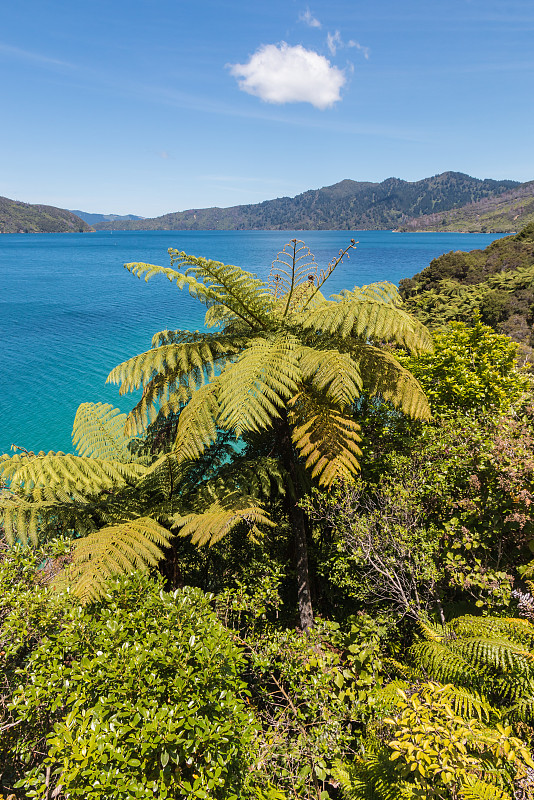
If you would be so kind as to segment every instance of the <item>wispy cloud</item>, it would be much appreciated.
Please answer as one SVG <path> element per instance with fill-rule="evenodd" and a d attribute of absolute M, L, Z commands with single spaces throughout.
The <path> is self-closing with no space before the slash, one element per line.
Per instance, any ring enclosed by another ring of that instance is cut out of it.
<path fill-rule="evenodd" d="M 24 61 L 38 63 L 42 65 L 56 66 L 73 69 L 76 68 L 73 64 L 58 59 L 45 56 L 41 54 L 32 52 L 13 46 L 5 44 L 0 42 L 0 55 L 2 55 Z"/>
<path fill-rule="evenodd" d="M 340 34 L 340 33 L 337 29 L 333 35 L 328 31 L 327 38 L 327 45 L 330 52 L 333 56 L 335 56 L 339 47 L 343 47 L 343 43 Z"/>
<path fill-rule="evenodd" d="M 369 59 L 370 52 L 370 48 L 362 45 L 358 42 L 352 39 L 345 43 L 342 38 L 339 30 L 336 30 L 333 34 L 328 31 L 327 38 L 327 46 L 332 56 L 336 55 L 338 50 L 346 47 L 351 48 L 355 48 L 360 51 L 365 59 Z"/>
<path fill-rule="evenodd" d="M 168 160 L 171 157 L 168 151 L 164 150 L 163 150 L 158 153 L 158 155 L 159 157 L 164 160 Z"/>
<path fill-rule="evenodd" d="M 298 19 L 302 22 L 313 28 L 321 28 L 321 22 L 316 18 L 313 15 L 308 6 L 305 11 L 300 13 Z"/>
<path fill-rule="evenodd" d="M 370 54 L 370 48 L 362 45 L 358 42 L 353 40 L 349 40 L 347 44 L 348 47 L 355 48 L 362 53 L 363 57 L 368 61 Z"/>
<path fill-rule="evenodd" d="M 330 107 L 341 98 L 340 91 L 346 81 L 344 72 L 331 64 L 325 57 L 300 45 L 290 46 L 284 41 L 277 45 L 263 45 L 252 55 L 246 64 L 228 65 L 233 76 L 237 78 L 241 90 L 259 97 L 265 102 L 279 104 L 298 102 L 306 102 L 322 110 Z"/>

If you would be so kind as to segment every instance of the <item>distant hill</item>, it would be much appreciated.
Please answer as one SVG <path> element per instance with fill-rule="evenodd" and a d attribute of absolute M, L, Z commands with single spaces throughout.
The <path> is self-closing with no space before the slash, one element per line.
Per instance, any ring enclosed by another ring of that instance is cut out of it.
<path fill-rule="evenodd" d="M 119 215 L 109 214 L 91 213 L 78 210 L 71 210 L 71 212 L 79 217 L 93 227 L 96 223 L 111 221 L 126 221 L 141 220 L 145 218 L 134 215 Z"/>
<path fill-rule="evenodd" d="M 534 362 L 534 228 L 533 221 L 515 235 L 496 240 L 483 250 L 449 252 L 433 260 L 428 267 L 411 278 L 400 280 L 399 288 L 408 309 L 423 322 L 431 327 L 440 325 L 452 320 L 458 320 L 470 323 L 477 312 L 481 315 L 482 321 L 526 346 L 530 360 Z"/>
<path fill-rule="evenodd" d="M 0 233 L 63 232 L 85 232 L 93 230 L 88 224 L 70 211 L 50 206 L 29 204 L 0 197 Z"/>
<path fill-rule="evenodd" d="M 475 232 L 516 232 L 534 220 L 534 181 L 530 181 L 503 193 L 492 197 L 487 197 L 457 209 L 421 216 L 405 222 L 399 229 L 405 231 L 452 231 Z"/>
<path fill-rule="evenodd" d="M 409 182 L 392 177 L 380 183 L 360 182 L 347 179 L 331 186 L 305 192 L 293 198 L 285 197 L 256 204 L 221 208 L 192 209 L 137 221 L 112 221 L 97 223 L 96 229 L 131 230 L 243 230 L 247 229 L 284 230 L 330 229 L 334 230 L 383 229 L 397 228 L 410 218 L 438 211 L 445 211 L 490 197 L 498 196 L 521 184 L 515 181 L 480 180 L 458 172 L 448 172 L 416 182 Z"/>

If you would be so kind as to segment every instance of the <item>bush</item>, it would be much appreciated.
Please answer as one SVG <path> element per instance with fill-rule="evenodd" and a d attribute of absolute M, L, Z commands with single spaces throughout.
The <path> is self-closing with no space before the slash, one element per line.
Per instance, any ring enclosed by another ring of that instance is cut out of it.
<path fill-rule="evenodd" d="M 402 362 L 419 380 L 429 400 L 433 412 L 438 415 L 448 411 L 463 411 L 489 409 L 498 412 L 507 411 L 526 389 L 526 379 L 517 368 L 518 345 L 508 337 L 497 333 L 477 319 L 472 327 L 462 322 L 452 322 L 434 334 L 434 353 L 426 353 L 416 357 L 401 357 Z"/>
<path fill-rule="evenodd" d="M 73 603 L 68 621 L 39 644 L 20 673 L 20 685 L 13 696 L 12 709 L 17 729 L 16 753 L 20 763 L 34 763 L 20 783 L 27 797 L 42 797 L 55 788 L 68 798 L 128 800 L 135 798 L 243 798 L 252 756 L 250 745 L 257 729 L 254 716 L 246 707 L 242 696 L 244 685 L 239 677 L 243 656 L 209 606 L 210 597 L 191 587 L 169 594 L 147 576 L 135 575 L 114 580 L 105 599 L 89 610 Z M 46 757 L 35 766 L 33 752 L 46 731 Z"/>

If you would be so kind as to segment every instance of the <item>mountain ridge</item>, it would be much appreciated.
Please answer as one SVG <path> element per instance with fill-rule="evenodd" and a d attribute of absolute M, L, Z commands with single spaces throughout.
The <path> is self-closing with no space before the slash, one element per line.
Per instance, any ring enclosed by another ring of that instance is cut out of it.
<path fill-rule="evenodd" d="M 478 179 L 462 173 L 450 171 L 414 182 L 405 181 L 398 178 L 389 178 L 381 182 L 356 181 L 345 179 L 335 184 L 317 189 L 310 189 L 292 198 L 283 197 L 258 203 L 221 208 L 217 207 L 184 210 L 138 221 L 112 221 L 95 224 L 96 230 L 292 230 L 395 229 L 412 218 L 427 213 L 447 210 L 501 194 L 521 185 L 518 181 Z"/>

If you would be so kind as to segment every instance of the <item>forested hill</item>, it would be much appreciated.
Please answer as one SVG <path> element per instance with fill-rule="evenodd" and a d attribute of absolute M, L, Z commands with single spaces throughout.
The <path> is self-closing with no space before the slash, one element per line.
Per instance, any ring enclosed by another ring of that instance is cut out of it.
<path fill-rule="evenodd" d="M 69 211 L 51 206 L 39 205 L 33 205 L 0 197 L 0 233 L 64 232 L 84 232 L 93 230 L 88 224 Z"/>
<path fill-rule="evenodd" d="M 268 229 L 274 230 L 339 229 L 386 229 L 397 228 L 410 218 L 437 211 L 444 211 L 486 198 L 497 196 L 519 185 L 516 181 L 479 180 L 462 173 L 448 172 L 416 182 L 390 178 L 380 183 L 360 182 L 347 179 L 331 186 L 305 192 L 293 198 L 285 197 L 267 201 L 258 204 L 219 208 L 194 209 L 167 214 L 160 217 L 135 221 L 112 221 L 96 224 L 96 229 L 131 230 L 219 230 Z"/>
<path fill-rule="evenodd" d="M 484 250 L 449 252 L 433 260 L 429 266 L 412 278 L 401 280 L 399 288 L 409 310 L 431 327 L 455 320 L 470 323 L 478 311 L 484 323 L 526 345 L 534 358 L 534 335 L 534 221 L 517 234 L 494 241 Z"/>
<path fill-rule="evenodd" d="M 468 205 L 444 212 L 434 213 L 409 220 L 399 228 L 404 231 L 453 231 L 476 232 L 516 232 L 534 220 L 534 181 L 529 181 L 499 195 L 489 196 Z"/>

